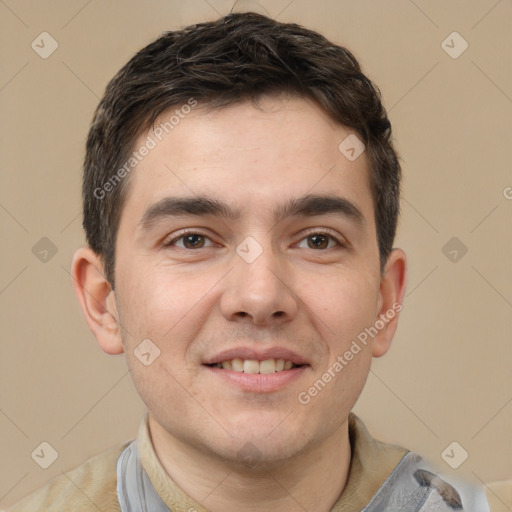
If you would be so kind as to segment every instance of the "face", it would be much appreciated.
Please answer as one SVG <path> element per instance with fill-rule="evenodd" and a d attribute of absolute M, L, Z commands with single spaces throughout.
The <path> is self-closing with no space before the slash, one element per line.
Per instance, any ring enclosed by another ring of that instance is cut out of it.
<path fill-rule="evenodd" d="M 350 161 L 337 147 L 352 132 L 333 122 L 312 102 L 299 98 L 266 98 L 257 109 L 248 102 L 213 111 L 195 109 L 159 142 L 153 131 L 141 136 L 135 147 L 140 147 L 150 135 L 157 143 L 132 173 L 117 237 L 115 311 L 121 328 L 122 344 L 137 389 L 149 410 L 151 421 L 169 438 L 225 460 L 237 460 L 247 445 L 266 461 L 280 461 L 319 444 L 341 429 L 364 385 L 373 355 L 385 352 L 390 334 L 384 329 L 354 349 L 353 342 L 380 317 L 385 303 L 366 155 Z"/>

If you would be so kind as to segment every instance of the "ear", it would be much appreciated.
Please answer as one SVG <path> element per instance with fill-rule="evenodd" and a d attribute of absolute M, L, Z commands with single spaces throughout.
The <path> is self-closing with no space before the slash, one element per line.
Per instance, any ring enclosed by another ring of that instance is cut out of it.
<path fill-rule="evenodd" d="M 104 267 L 101 259 L 92 249 L 84 247 L 76 251 L 73 258 L 71 272 L 74 289 L 89 327 L 95 336 L 100 347 L 105 352 L 113 355 L 123 353 L 123 349 L 114 292 L 104 273 Z"/>
<path fill-rule="evenodd" d="M 393 249 L 389 255 L 381 280 L 378 304 L 378 312 L 375 324 L 378 330 L 373 342 L 373 357 L 380 357 L 386 353 L 389 349 L 398 324 L 398 317 L 402 307 L 402 303 L 405 291 L 406 279 L 406 255 L 401 249 Z"/>

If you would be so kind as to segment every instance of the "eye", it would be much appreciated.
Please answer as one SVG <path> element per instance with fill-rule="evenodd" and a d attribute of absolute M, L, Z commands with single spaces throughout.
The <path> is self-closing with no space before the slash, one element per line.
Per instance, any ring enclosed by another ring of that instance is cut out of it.
<path fill-rule="evenodd" d="M 182 233 L 180 236 L 174 238 L 168 242 L 164 243 L 165 247 L 174 246 L 184 249 L 199 249 L 212 246 L 213 242 L 206 236 L 200 233 L 192 232 Z"/>
<path fill-rule="evenodd" d="M 323 250 L 338 246 L 338 247 L 342 247 L 346 246 L 342 243 L 334 236 L 324 232 L 315 232 L 310 234 L 299 242 L 298 247 L 303 248 L 307 248 L 317 250 Z"/>

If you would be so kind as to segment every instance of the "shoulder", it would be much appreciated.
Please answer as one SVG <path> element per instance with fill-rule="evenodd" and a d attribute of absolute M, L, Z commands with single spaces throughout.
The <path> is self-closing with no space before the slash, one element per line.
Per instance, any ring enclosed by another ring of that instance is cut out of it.
<path fill-rule="evenodd" d="M 55 512 L 65 510 L 78 510 L 85 512 L 102 510 L 104 512 L 119 512 L 120 508 L 117 497 L 117 491 L 116 462 L 121 452 L 130 443 L 128 442 L 116 446 L 91 458 L 73 470 L 65 472 L 49 481 L 46 485 L 35 491 L 6 511 L 9 512 Z"/>

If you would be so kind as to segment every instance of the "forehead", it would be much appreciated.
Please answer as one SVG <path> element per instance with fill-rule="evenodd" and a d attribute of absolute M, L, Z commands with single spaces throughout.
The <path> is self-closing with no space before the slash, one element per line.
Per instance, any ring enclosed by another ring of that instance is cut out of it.
<path fill-rule="evenodd" d="M 274 208 L 276 201 L 312 193 L 339 193 L 358 203 L 365 216 L 371 217 L 372 204 L 367 163 L 365 152 L 355 160 L 349 159 L 339 146 L 348 138 L 351 142 L 355 136 L 349 129 L 335 122 L 310 99 L 280 96 L 263 98 L 255 105 L 248 101 L 213 110 L 199 106 L 192 109 L 182 109 L 178 106 L 160 116 L 149 131 L 140 135 L 134 147 L 152 146 L 139 162 L 131 175 L 122 217 L 136 213 L 140 214 L 151 205 L 170 195 L 196 195 L 216 197 L 241 208 L 242 213 L 253 206 L 257 207 L 260 214 L 267 208 Z"/>

